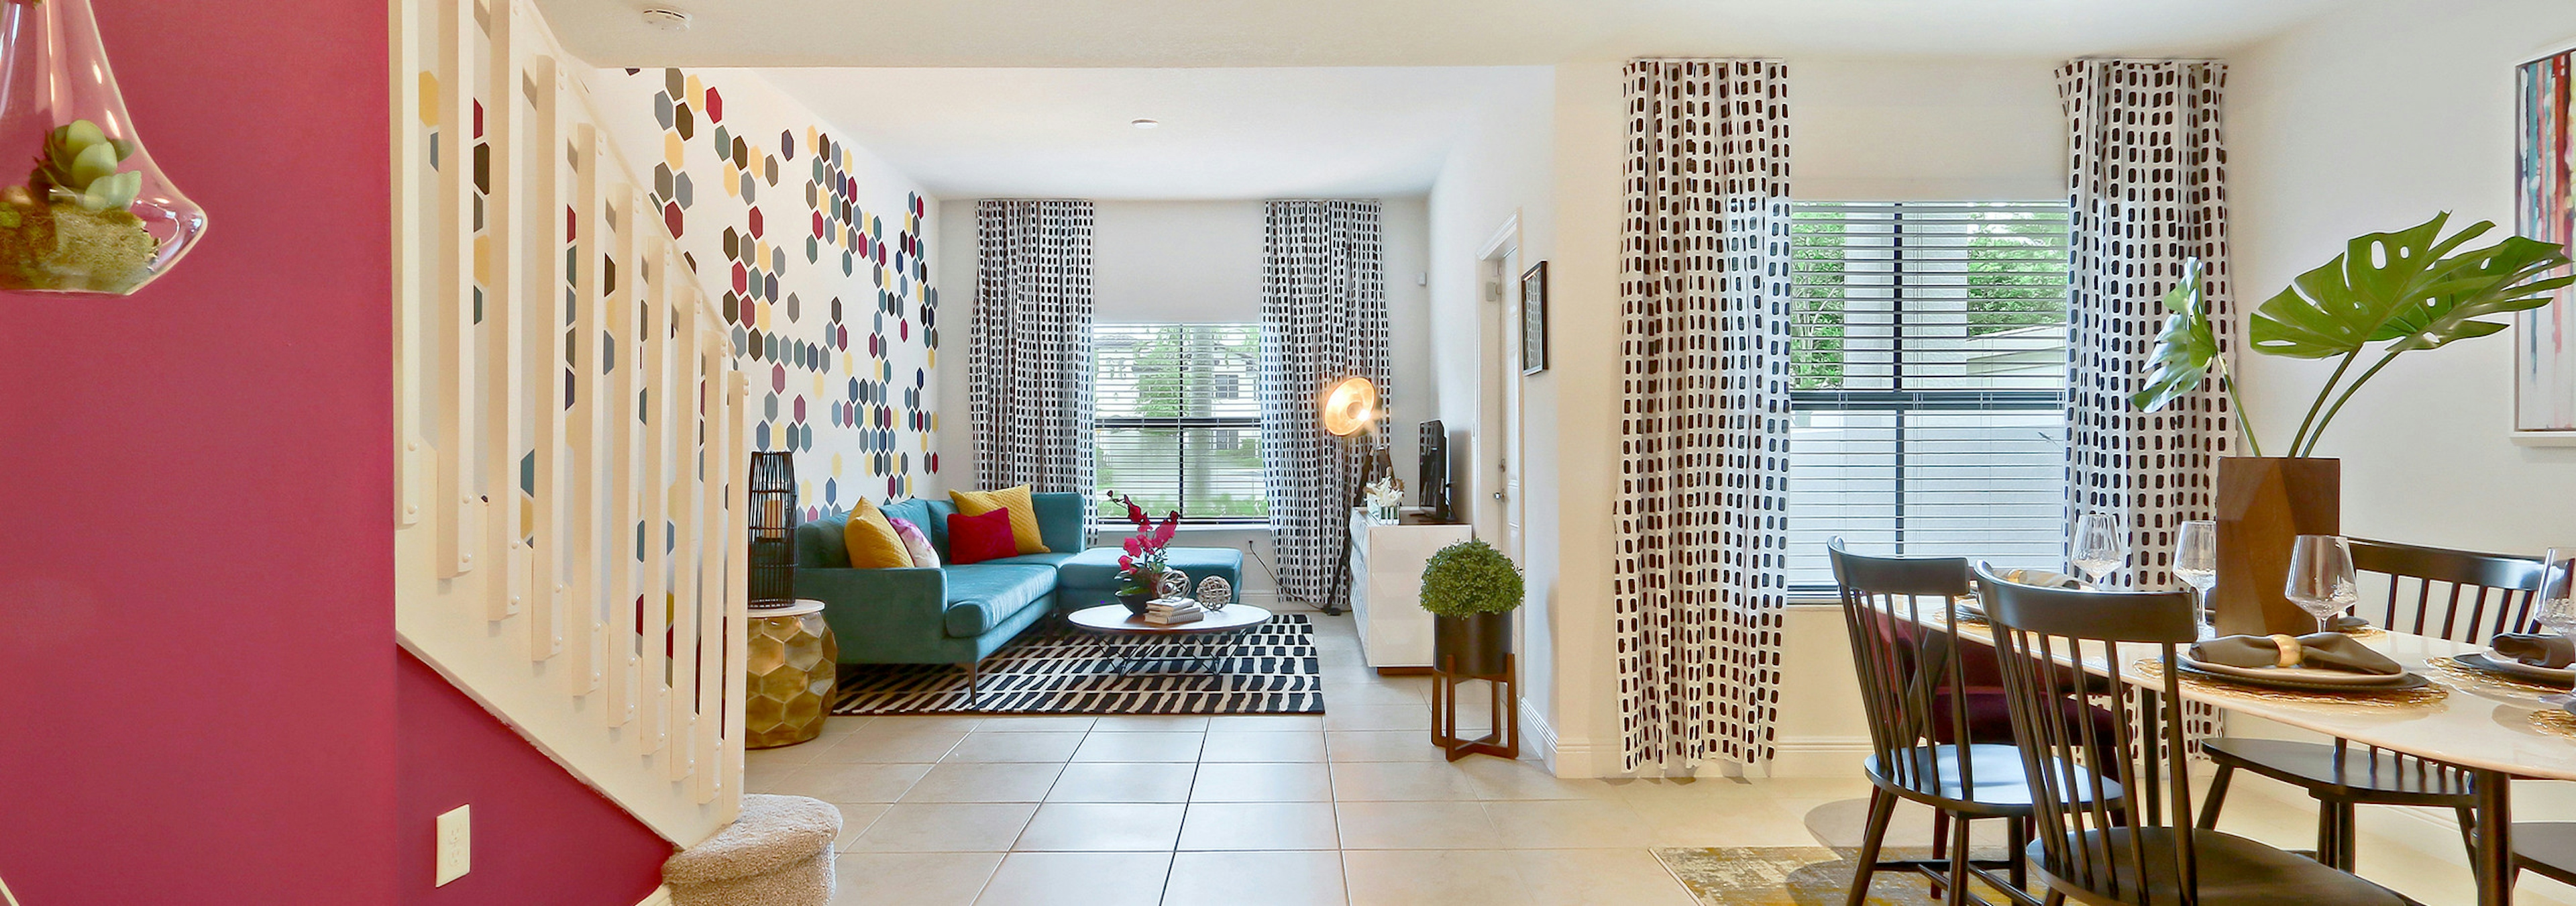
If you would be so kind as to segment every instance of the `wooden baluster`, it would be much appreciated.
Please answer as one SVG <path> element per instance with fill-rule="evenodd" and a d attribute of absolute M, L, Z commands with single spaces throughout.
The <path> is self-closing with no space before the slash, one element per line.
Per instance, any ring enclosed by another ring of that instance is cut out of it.
<path fill-rule="evenodd" d="M 490 42 L 488 83 L 493 107 L 486 109 L 483 138 L 471 161 L 487 155 L 485 209 L 486 232 L 476 250 L 477 271 L 485 287 L 483 319 L 483 365 L 487 384 L 482 443 L 487 543 L 501 550 L 494 585 L 487 593 L 487 619 L 502 620 L 520 612 L 529 595 L 530 557 L 523 520 L 521 458 L 531 449 L 526 410 L 527 314 L 522 309 L 527 253 L 518 236 L 526 201 L 518 177 L 519 120 L 525 108 L 516 84 L 521 58 L 514 0 L 491 0 L 485 19 Z"/>
<path fill-rule="evenodd" d="M 703 311 L 684 265 L 666 258 L 675 326 L 670 355 L 674 366 L 668 391 L 672 461 L 669 476 L 674 486 L 672 580 L 679 604 L 675 609 L 666 729 L 669 739 L 664 760 L 669 780 L 683 780 L 694 770 L 697 756 L 695 715 L 700 691 L 701 598 L 705 593 L 701 575 L 703 537 L 700 509 L 703 484 L 698 466 L 703 414 L 699 407 L 702 362 L 698 342 Z"/>
<path fill-rule="evenodd" d="M 564 628 L 572 598 L 565 573 L 572 562 L 566 500 L 566 383 L 570 368 L 567 339 L 576 306 L 563 251 L 572 242 L 566 233 L 572 199 L 567 198 L 562 173 L 569 142 L 560 117 L 565 89 L 552 56 L 531 56 L 516 82 L 530 108 L 525 147 L 509 150 L 513 159 L 525 155 L 527 188 L 521 243 L 543 242 L 543 247 L 525 259 L 526 301 L 533 321 L 530 339 L 539 347 L 527 357 L 524 387 L 531 407 L 535 546 L 531 554 L 530 650 L 533 660 L 550 660 L 565 651 Z"/>
<path fill-rule="evenodd" d="M 472 61 L 480 34 L 473 0 L 453 0 L 442 7 L 446 15 L 438 71 L 440 87 L 439 208 L 442 240 L 435 268 L 441 279 L 433 311 L 439 323 L 443 388 L 437 413 L 439 486 L 436 519 L 436 560 L 442 578 L 452 578 L 470 572 L 484 532 L 474 471 L 479 429 L 473 409 L 480 400 L 475 350 L 476 324 L 472 158 L 476 72 Z"/>
<path fill-rule="evenodd" d="M 567 432 L 570 527 L 568 594 L 570 604 L 563 629 L 574 694 L 586 694 L 600 688 L 603 657 L 598 626 L 602 604 L 600 577 L 600 479 L 606 472 L 599 427 L 601 319 L 604 296 L 600 289 L 599 254 L 606 241 L 599 212 L 600 170 L 605 162 L 596 128 L 588 124 L 575 124 L 571 152 L 575 173 L 574 205 L 568 221 L 571 236 L 573 330 L 566 341 L 570 402 Z"/>
<path fill-rule="evenodd" d="M 606 386 L 602 400 L 608 468 L 606 534 L 602 539 L 607 574 L 606 631 L 606 700 L 601 715 L 610 726 L 627 726 L 634 717 L 638 682 L 641 612 L 645 608 L 636 593 L 639 556 L 636 475 L 639 432 L 637 338 L 638 333 L 636 223 L 639 196 L 632 186 L 621 182 L 604 189 L 609 232 L 603 235 L 603 288 L 608 294 L 606 317 L 610 326 L 603 366 Z"/>
<path fill-rule="evenodd" d="M 642 214 L 650 210 L 649 201 L 629 224 L 645 250 L 637 276 L 644 278 L 641 324 L 643 351 L 639 384 L 641 415 L 643 557 L 640 570 L 644 601 L 640 647 L 639 691 L 635 736 L 641 753 L 651 753 L 665 746 L 668 656 L 675 653 L 672 625 L 677 599 L 669 573 L 670 511 L 668 453 L 674 438 L 670 401 L 674 385 L 667 360 L 672 322 L 672 281 L 683 278 L 673 272 L 674 255 L 658 221 Z"/>
<path fill-rule="evenodd" d="M 393 222 L 404 227 L 408 240 L 397 242 L 393 265 L 395 351 L 394 355 L 395 505 L 397 529 L 415 526 L 424 512 L 424 486 L 438 481 L 426 461 L 422 423 L 423 385 L 433 364 L 424 358 L 423 339 L 426 301 L 436 296 L 439 278 L 424 249 L 436 243 L 420 241 L 409 225 L 427 223 L 435 207 L 427 196 L 427 141 L 414 141 L 416 131 L 435 127 L 413 112 L 438 109 L 433 87 L 414 75 L 424 71 L 423 33 L 435 37 L 437 31 L 416 26 L 423 16 L 419 0 L 402 0 L 405 27 L 393 46 L 398 97 L 391 154 L 394 173 Z"/>

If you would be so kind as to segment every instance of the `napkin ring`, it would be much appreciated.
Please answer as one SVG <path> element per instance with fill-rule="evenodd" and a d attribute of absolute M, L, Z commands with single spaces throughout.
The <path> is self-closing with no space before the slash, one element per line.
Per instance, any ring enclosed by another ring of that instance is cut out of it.
<path fill-rule="evenodd" d="M 2273 634 L 2267 637 L 2277 648 L 2277 667 L 2286 668 L 2296 667 L 2301 663 L 2303 651 L 2302 643 L 2298 637 L 2285 634 Z"/>

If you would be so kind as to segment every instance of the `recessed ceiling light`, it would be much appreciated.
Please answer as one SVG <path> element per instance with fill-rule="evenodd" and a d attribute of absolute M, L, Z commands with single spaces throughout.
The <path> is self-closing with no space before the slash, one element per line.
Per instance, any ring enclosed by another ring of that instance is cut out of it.
<path fill-rule="evenodd" d="M 691 17 L 686 12 L 665 8 L 648 8 L 641 11 L 642 22 L 661 31 L 672 32 L 680 32 L 688 29 Z"/>
<path fill-rule="evenodd" d="M 1158 127 L 1162 124 L 1157 120 L 1149 118 L 1139 118 L 1131 121 L 1130 125 L 1138 129 L 1153 129 Z"/>

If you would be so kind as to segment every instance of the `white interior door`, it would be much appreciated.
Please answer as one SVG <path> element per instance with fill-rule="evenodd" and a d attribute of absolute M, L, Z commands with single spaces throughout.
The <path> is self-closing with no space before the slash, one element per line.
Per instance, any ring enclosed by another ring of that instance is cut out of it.
<path fill-rule="evenodd" d="M 1481 496 L 1474 503 L 1472 523 L 1479 534 L 1518 563 L 1523 561 L 1523 514 L 1521 470 L 1521 311 L 1519 277 L 1522 268 L 1518 246 L 1518 229 L 1516 216 L 1488 243 L 1480 256 L 1479 269 L 1483 307 L 1480 402 L 1471 488 Z"/>

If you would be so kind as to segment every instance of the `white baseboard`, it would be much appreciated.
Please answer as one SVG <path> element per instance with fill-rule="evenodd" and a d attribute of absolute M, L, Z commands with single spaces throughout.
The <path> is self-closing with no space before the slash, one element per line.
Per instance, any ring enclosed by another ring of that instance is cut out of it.
<path fill-rule="evenodd" d="M 1558 773 L 1558 759 L 1557 754 L 1558 738 L 1554 729 L 1528 698 L 1522 696 L 1517 703 L 1517 716 L 1522 729 L 1524 755 L 1534 754 L 1551 773 Z"/>
<path fill-rule="evenodd" d="M 1767 769 L 1767 775 L 1773 777 L 1850 777 L 1858 775 L 1862 761 L 1874 751 L 1869 737 L 1808 736 L 1777 738 L 1774 746 L 1775 756 Z"/>
<path fill-rule="evenodd" d="M 636 906 L 673 906 L 673 894 L 667 886 L 657 887 L 657 888 L 645 898 L 639 902 Z"/>

